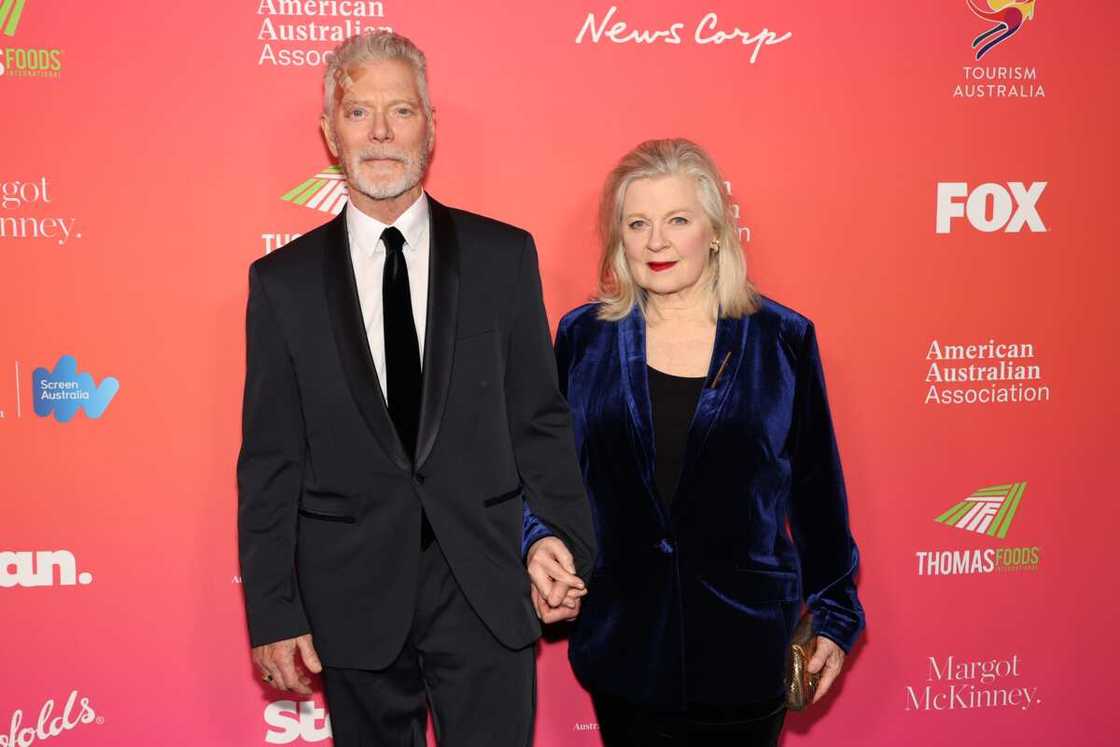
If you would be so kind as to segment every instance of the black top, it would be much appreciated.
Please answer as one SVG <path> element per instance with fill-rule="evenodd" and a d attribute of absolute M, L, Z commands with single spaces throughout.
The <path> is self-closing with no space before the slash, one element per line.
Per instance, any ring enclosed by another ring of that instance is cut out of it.
<path fill-rule="evenodd" d="M 681 377 L 667 374 L 647 366 L 655 445 L 655 482 L 658 493 L 663 503 L 667 506 L 671 504 L 680 478 L 690 424 L 706 377 Z"/>

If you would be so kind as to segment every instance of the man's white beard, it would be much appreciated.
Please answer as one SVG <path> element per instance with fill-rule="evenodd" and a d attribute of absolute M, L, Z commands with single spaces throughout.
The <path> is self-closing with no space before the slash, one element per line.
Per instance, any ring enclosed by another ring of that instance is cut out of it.
<path fill-rule="evenodd" d="M 346 175 L 349 186 L 353 189 L 372 199 L 379 200 L 396 198 L 414 188 L 422 179 L 427 167 L 428 155 L 426 149 L 419 159 L 410 158 L 405 152 L 368 149 L 360 152 L 346 153 L 340 162 Z M 362 169 L 362 161 L 371 158 L 389 158 L 404 164 L 404 171 L 400 176 L 390 181 L 375 181 L 368 179 Z"/>

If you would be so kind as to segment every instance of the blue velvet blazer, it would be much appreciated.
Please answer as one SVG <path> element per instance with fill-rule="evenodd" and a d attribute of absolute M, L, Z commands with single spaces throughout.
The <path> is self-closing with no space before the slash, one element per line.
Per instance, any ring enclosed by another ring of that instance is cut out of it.
<path fill-rule="evenodd" d="M 744 319 L 719 319 L 708 377 L 691 423 L 679 486 L 668 510 L 655 493 L 653 429 L 647 377 L 645 323 L 639 308 L 620 322 L 601 321 L 594 303 L 572 310 L 561 320 L 555 341 L 561 389 L 569 401 L 583 478 L 592 506 L 599 553 L 568 647 L 573 669 L 586 688 L 649 705 L 680 708 L 690 703 L 740 705 L 781 696 L 789 641 L 805 600 L 813 615 L 813 629 L 849 651 L 865 623 L 855 584 L 859 553 L 849 530 L 846 497 L 813 325 L 798 313 L 765 298 L 759 311 Z M 525 547 L 551 532 L 533 514 L 525 512 Z"/>

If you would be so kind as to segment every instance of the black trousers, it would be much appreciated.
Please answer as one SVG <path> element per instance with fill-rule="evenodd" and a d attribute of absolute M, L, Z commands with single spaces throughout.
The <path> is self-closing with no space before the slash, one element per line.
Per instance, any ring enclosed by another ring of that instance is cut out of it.
<path fill-rule="evenodd" d="M 684 712 L 665 711 L 638 706 L 616 697 L 593 693 L 592 698 L 599 722 L 600 736 L 605 747 L 777 747 L 786 711 L 783 700 L 733 708 L 695 706 Z"/>
<path fill-rule="evenodd" d="M 453 576 L 437 541 L 422 551 L 415 613 L 409 636 L 398 658 L 387 669 L 375 671 L 326 667 L 323 676 L 335 747 L 423 747 L 429 707 L 439 747 L 526 747 L 531 744 L 536 696 L 535 645 L 515 651 L 501 646 L 470 606 Z"/>

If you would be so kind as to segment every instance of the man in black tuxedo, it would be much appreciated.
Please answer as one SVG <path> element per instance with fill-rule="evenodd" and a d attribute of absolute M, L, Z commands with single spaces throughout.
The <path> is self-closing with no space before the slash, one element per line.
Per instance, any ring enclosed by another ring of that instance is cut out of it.
<path fill-rule="evenodd" d="M 524 230 L 437 203 L 420 186 L 435 139 L 424 56 L 410 41 L 388 31 L 353 37 L 338 48 L 326 72 L 322 133 L 348 178 L 349 203 L 337 218 L 257 262 L 250 269 L 242 449 L 238 463 L 240 556 L 253 658 L 265 681 L 280 689 L 309 694 L 309 679 L 295 662 L 323 675 L 336 745 L 422 745 L 428 706 L 440 745 L 474 747 L 530 744 L 535 700 L 535 653 L 539 622 L 575 616 L 595 550 L 591 518 L 575 455 L 567 406 L 558 389 L 533 240 Z M 552 536 L 522 538 L 524 502 L 551 530 Z"/>

